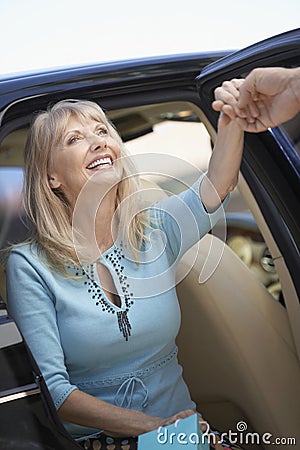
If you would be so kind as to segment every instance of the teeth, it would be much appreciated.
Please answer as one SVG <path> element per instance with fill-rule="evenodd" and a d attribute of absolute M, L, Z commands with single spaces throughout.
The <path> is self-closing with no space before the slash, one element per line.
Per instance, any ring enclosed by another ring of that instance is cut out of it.
<path fill-rule="evenodd" d="M 111 165 L 112 163 L 112 161 L 110 157 L 103 157 L 105 158 L 101 158 L 93 162 L 88 166 L 87 167 L 88 169 L 92 169 L 100 165 L 107 165 L 105 164 Z"/>

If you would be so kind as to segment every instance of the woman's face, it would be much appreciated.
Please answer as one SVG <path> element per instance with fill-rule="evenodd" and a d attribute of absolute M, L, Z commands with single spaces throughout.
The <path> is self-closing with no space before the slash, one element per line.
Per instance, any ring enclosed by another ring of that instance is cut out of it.
<path fill-rule="evenodd" d="M 118 142 L 112 137 L 106 125 L 93 119 L 89 119 L 83 122 L 75 117 L 71 117 L 68 122 L 61 141 L 60 145 L 53 150 L 51 157 L 51 161 L 49 173 L 49 178 L 50 184 L 53 189 L 60 189 L 73 207 L 81 190 L 85 184 L 93 175 L 97 174 L 97 183 L 112 186 L 119 182 L 122 176 L 120 168 L 120 164 L 115 164 L 121 152 Z"/>

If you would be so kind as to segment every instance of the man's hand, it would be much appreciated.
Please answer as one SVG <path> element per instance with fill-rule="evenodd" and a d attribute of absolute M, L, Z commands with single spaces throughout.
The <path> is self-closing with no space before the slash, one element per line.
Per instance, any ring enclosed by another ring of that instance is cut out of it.
<path fill-rule="evenodd" d="M 221 111 L 233 120 L 235 119 L 244 131 L 253 132 L 259 132 L 267 130 L 270 127 L 274 127 L 294 117 L 300 110 L 300 68 L 293 69 L 281 68 L 259 68 L 254 70 L 243 80 L 233 80 L 230 82 L 224 82 L 221 88 L 215 90 L 215 100 L 211 106 L 217 111 Z M 224 89 L 227 83 L 235 84 L 236 89 L 232 90 L 225 96 Z"/>

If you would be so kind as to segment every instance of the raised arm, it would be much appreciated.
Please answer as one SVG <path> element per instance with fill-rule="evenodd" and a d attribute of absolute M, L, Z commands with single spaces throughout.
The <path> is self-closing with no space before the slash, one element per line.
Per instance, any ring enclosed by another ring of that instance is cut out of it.
<path fill-rule="evenodd" d="M 239 124 L 221 110 L 218 125 L 218 133 L 217 138 L 210 161 L 206 177 L 203 180 L 200 187 L 200 195 L 204 205 L 209 212 L 214 211 L 226 197 L 228 193 L 234 189 L 238 181 L 238 175 L 241 162 L 243 147 L 243 131 Z M 239 80 L 233 80 L 229 82 L 223 83 L 222 87 L 216 89 L 215 93 L 216 99 L 224 104 L 227 97 L 232 97 L 236 99 L 238 95 Z"/>

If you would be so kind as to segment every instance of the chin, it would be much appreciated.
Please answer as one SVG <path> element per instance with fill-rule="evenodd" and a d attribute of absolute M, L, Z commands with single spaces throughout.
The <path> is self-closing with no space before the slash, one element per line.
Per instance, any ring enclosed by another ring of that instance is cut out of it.
<path fill-rule="evenodd" d="M 118 169 L 120 168 L 110 167 L 112 168 L 105 169 L 101 169 L 95 172 L 90 179 L 90 182 L 94 185 L 102 186 L 105 189 L 109 190 L 114 187 L 117 186 L 122 179 L 122 171 Z"/>

